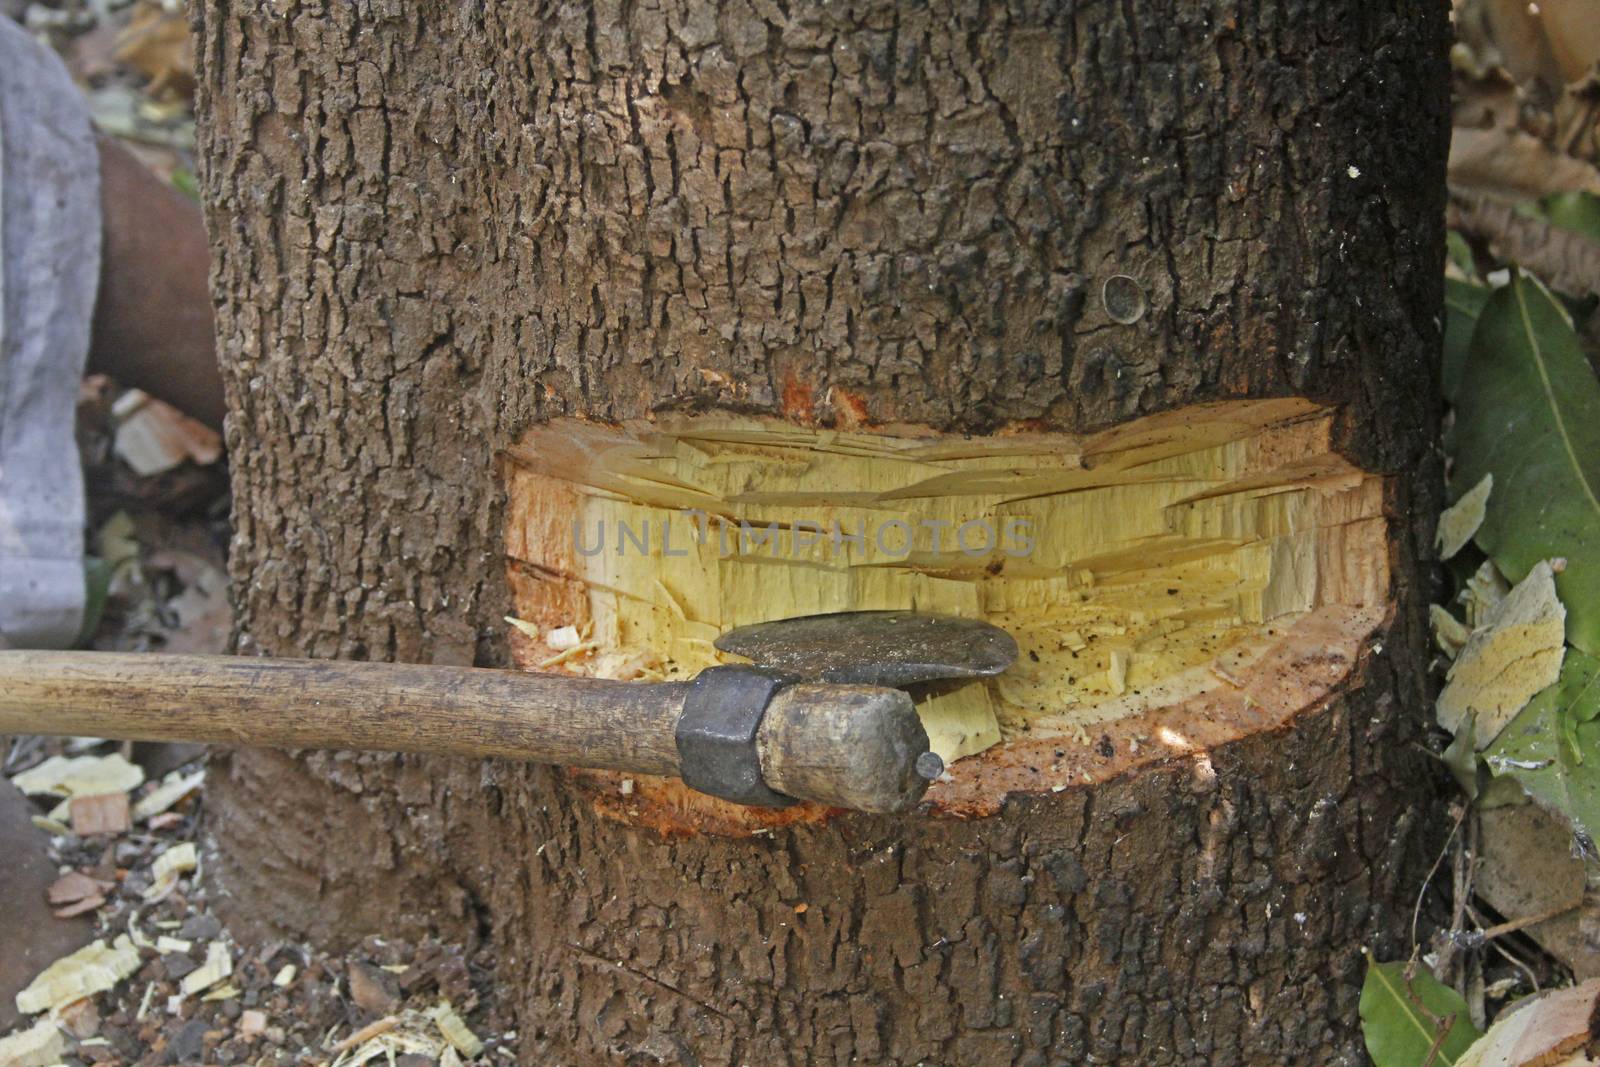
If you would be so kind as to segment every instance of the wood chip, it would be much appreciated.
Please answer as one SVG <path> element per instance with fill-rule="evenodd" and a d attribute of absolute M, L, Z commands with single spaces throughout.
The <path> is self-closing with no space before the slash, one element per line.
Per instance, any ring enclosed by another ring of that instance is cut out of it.
<path fill-rule="evenodd" d="M 139 953 L 126 935 L 122 935 L 109 947 L 104 940 L 98 940 L 50 965 L 27 987 L 15 996 L 18 1011 L 28 1014 L 46 1011 L 111 988 L 138 968 L 140 961 Z"/>
<path fill-rule="evenodd" d="M 75 796 L 69 799 L 69 816 L 73 831 L 81 836 L 88 836 L 124 833 L 131 827 L 131 819 L 128 797 L 125 791 L 95 795 Z"/>
<path fill-rule="evenodd" d="M 453 1048 L 470 1059 L 476 1056 L 482 1051 L 483 1043 L 467 1026 L 448 1001 L 443 1001 L 428 1013 Z"/>
<path fill-rule="evenodd" d="M 36 814 L 29 817 L 31 824 L 36 828 L 52 836 L 59 836 L 71 833 L 71 828 L 58 820 Z"/>
<path fill-rule="evenodd" d="M 199 788 L 204 783 L 205 773 L 203 769 L 186 776 L 177 771 L 167 775 L 159 786 L 137 802 L 131 810 L 135 819 L 145 821 L 165 812 Z"/>
<path fill-rule="evenodd" d="M 140 476 L 149 476 L 171 470 L 188 459 L 202 466 L 215 463 L 222 454 L 222 440 L 216 432 L 161 401 L 135 389 L 122 394 L 111 413 L 120 422 L 113 438 L 113 450 Z"/>
<path fill-rule="evenodd" d="M 199 968 L 183 977 L 180 983 L 181 992 L 185 995 L 193 995 L 208 989 L 232 975 L 232 965 L 231 954 L 226 944 L 219 940 L 208 944 L 206 960 Z"/>
<path fill-rule="evenodd" d="M 576 648 L 583 642 L 576 626 L 568 625 L 551 630 L 545 639 L 546 644 L 553 652 L 565 652 Z"/>
<path fill-rule="evenodd" d="M 240 1036 L 247 1039 L 251 1039 L 260 1035 L 266 1030 L 268 1019 L 264 1012 L 252 1009 L 247 1009 L 241 1013 L 238 1024 L 237 1031 Z"/>
<path fill-rule="evenodd" d="M 11 782 L 21 791 L 30 795 L 79 796 L 103 794 L 137 788 L 144 780 L 143 770 L 130 763 L 118 753 L 105 756 L 88 755 L 71 758 L 54 756 L 35 767 L 14 777 Z"/>
<path fill-rule="evenodd" d="M 395 1028 L 400 1022 L 399 1016 L 387 1016 L 368 1024 L 334 1045 L 328 1050 L 337 1053 L 345 1052 Z"/>
<path fill-rule="evenodd" d="M 1112 694 L 1120 695 L 1126 692 L 1126 681 L 1131 659 L 1131 654 L 1127 649 L 1113 648 L 1109 654 L 1109 660 L 1106 675 L 1108 685 Z"/>
<path fill-rule="evenodd" d="M 534 623 L 512 616 L 508 615 L 503 617 L 504 621 L 532 640 L 538 641 L 541 635 L 539 627 Z"/>
<path fill-rule="evenodd" d="M 40 1019 L 32 1028 L 15 1033 L 0 1040 L 0 1065 L 7 1067 L 48 1067 L 59 1062 L 67 1054 L 66 1038 L 52 1019 Z"/>
<path fill-rule="evenodd" d="M 596 649 L 598 645 L 595 641 L 580 644 L 540 661 L 537 665 L 538 669 L 543 670 L 568 662 Z"/>
<path fill-rule="evenodd" d="M 153 982 L 149 982 L 146 986 L 135 1014 L 135 1020 L 143 1020 L 146 1016 L 150 1006 L 153 1001 L 157 985 Z"/>
<path fill-rule="evenodd" d="M 145 899 L 152 900 L 169 892 L 183 874 L 194 871 L 198 864 L 195 845 L 189 841 L 169 848 L 158 857 L 152 867 L 153 884 L 144 892 Z"/>

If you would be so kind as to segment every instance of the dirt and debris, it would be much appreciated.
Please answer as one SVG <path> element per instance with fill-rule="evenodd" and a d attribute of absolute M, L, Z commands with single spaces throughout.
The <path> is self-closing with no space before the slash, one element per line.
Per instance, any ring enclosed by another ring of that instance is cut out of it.
<path fill-rule="evenodd" d="M 203 766 L 191 763 L 150 781 L 108 741 L 68 759 L 65 740 L 34 741 L 8 773 L 35 786 L 34 815 L 58 796 L 40 783 L 88 780 L 101 790 L 109 775 L 129 786 L 118 795 L 124 811 L 140 812 L 141 823 L 87 837 L 61 825 L 54 834 L 34 828 L 28 847 L 46 855 L 59 874 L 33 891 L 64 927 L 75 914 L 93 919 L 93 941 L 42 961 L 14 1001 L 23 1018 L 0 1042 L 0 1067 L 34 1064 L 102 1065 L 319 1063 L 347 1067 L 368 1062 L 426 1064 L 505 1063 L 516 1042 L 489 1001 L 491 959 L 440 943 L 410 944 L 371 938 L 349 954 L 320 953 L 315 946 L 278 942 L 243 946 L 211 911 L 201 833 L 204 820 Z M 8 949 L 35 936 L 35 930 L 8 928 Z"/>

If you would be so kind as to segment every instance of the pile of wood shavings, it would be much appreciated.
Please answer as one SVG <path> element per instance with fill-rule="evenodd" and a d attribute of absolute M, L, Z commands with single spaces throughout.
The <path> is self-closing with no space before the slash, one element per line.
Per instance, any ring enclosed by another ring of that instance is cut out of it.
<path fill-rule="evenodd" d="M 78 807 L 51 794 L 36 795 L 36 823 L 61 874 L 49 891 L 50 905 L 61 918 L 88 913 L 96 923 L 93 943 L 50 964 L 17 998 L 27 1020 L 0 1040 L 0 1067 L 187 1064 L 314 1064 L 349 1067 L 370 1062 L 408 1066 L 514 1063 L 515 1033 L 505 1032 L 493 1008 L 483 1002 L 493 961 L 434 941 L 416 945 L 370 937 L 353 952 L 336 954 L 282 941 L 248 946 L 238 943 L 209 908 L 204 851 L 197 842 L 203 807 L 202 768 L 196 762 L 136 788 L 128 803 L 135 825 L 92 835 L 77 834 L 62 820 Z M 85 782 L 128 781 L 123 754 L 76 756 L 76 772 Z M 48 750 L 62 744 L 48 741 L 27 770 L 52 772 Z M 20 935 L 0 922 L 0 942 Z"/>

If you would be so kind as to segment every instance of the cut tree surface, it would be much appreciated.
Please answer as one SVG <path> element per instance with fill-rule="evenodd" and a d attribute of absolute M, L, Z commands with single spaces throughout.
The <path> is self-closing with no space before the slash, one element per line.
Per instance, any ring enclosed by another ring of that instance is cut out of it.
<path fill-rule="evenodd" d="M 656 833 L 709 810 L 666 782 L 596 777 L 583 789 L 542 765 L 241 749 L 218 757 L 206 782 L 207 866 L 239 935 L 346 942 L 368 933 L 483 938 L 530 1064 L 1322 1064 L 1359 1062 L 1360 944 L 1389 959 L 1405 953 L 1416 888 L 1437 850 L 1422 729 L 1426 552 L 1438 513 L 1437 358 L 1447 113 L 1447 9 L 1436 3 L 1259 6 L 1234 3 L 1029 4 L 569 5 L 567 18 L 523 5 L 412 4 L 373 20 L 342 4 L 277 12 L 210 1 L 195 6 L 217 329 L 229 391 L 240 652 L 422 663 L 541 664 L 574 672 L 665 670 L 632 638 L 608 648 L 604 594 L 571 544 L 571 518 L 623 492 L 594 485 L 582 445 L 557 430 L 707 451 L 687 435 L 715 412 L 779 419 L 798 435 L 756 444 L 812 464 L 830 491 L 882 493 L 926 478 L 862 485 L 827 442 L 965 449 L 911 458 L 927 473 L 971 479 L 977 462 L 1064 479 L 1036 494 L 1080 509 L 1125 493 L 1149 525 L 1120 532 L 1075 520 L 1098 603 L 1149 604 L 1127 577 L 1176 536 L 1210 557 L 1208 515 L 1236 565 L 1317 542 L 1317 606 L 1250 626 L 1274 645 L 1252 668 L 1196 663 L 1183 713 L 1157 707 L 1153 657 L 1132 642 L 1075 682 L 1081 698 L 993 708 L 1004 743 L 956 761 L 932 803 L 994 817 L 841 815 L 746 838 Z M 1108 483 L 1144 431 L 1174 434 L 1149 486 Z M 1267 400 L 1299 408 L 1202 441 L 1223 400 Z M 786 615 L 785 564 L 750 566 L 762 608 Z M 527 643 L 505 616 L 582 638 L 564 652 Z M 626 490 L 677 487 L 648 452 Z M 1251 524 L 1304 506 L 1290 534 L 1259 535 Z M 959 583 L 1007 597 L 1023 589 L 1004 573 Z M 1177 503 L 1259 475 L 1267 489 Z M 734 621 L 679 602 L 708 631 Z M 941 578 L 887 566 L 904 583 Z"/>
<path fill-rule="evenodd" d="M 1092 435 L 1017 433 L 984 438 L 944 437 L 910 429 L 838 433 L 716 413 L 616 428 L 562 419 L 530 433 L 512 453 L 508 541 L 518 620 L 512 643 L 523 666 L 624 678 L 681 678 L 728 659 L 711 642 L 730 627 L 794 615 L 855 609 L 910 609 L 987 619 L 1016 637 L 1022 655 L 1002 677 L 919 700 L 933 747 L 952 769 L 928 794 L 936 809 L 959 814 L 990 814 L 1010 791 L 1043 791 L 1106 779 L 1151 760 L 1187 754 L 1282 724 L 1323 699 L 1351 671 L 1367 635 L 1383 620 L 1388 584 L 1381 483 L 1330 449 L 1331 412 L 1303 400 L 1280 399 L 1185 408 Z M 656 821 L 662 810 L 697 806 L 743 829 L 822 813 L 741 814 L 687 796 L 677 784 L 584 771 L 611 813 Z M 570 626 L 584 638 L 559 648 L 529 635 L 560 633 Z"/>

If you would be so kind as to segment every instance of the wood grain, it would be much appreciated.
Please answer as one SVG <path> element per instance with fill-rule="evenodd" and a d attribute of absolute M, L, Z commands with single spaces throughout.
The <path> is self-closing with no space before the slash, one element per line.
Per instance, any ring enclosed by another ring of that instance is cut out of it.
<path fill-rule="evenodd" d="M 228 745 L 379 750 L 491 756 L 676 776 L 678 763 L 674 734 L 687 683 L 639 683 L 573 678 L 506 670 L 341 661 L 144 654 L 0 651 L 0 733 L 87 735 L 136 740 L 189 740 Z"/>

